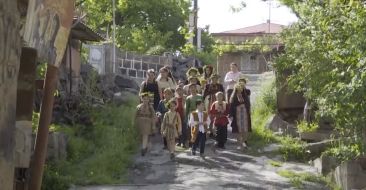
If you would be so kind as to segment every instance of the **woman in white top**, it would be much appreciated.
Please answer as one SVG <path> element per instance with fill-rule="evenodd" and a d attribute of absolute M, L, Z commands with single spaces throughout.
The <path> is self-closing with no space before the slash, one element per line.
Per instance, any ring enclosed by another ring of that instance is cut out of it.
<path fill-rule="evenodd" d="M 226 100 L 229 100 L 233 91 L 234 87 L 236 83 L 240 77 L 241 76 L 241 72 L 239 71 L 238 66 L 236 63 L 231 63 L 230 66 L 231 71 L 227 72 L 227 74 L 225 76 L 224 82 L 226 86 Z"/>
<path fill-rule="evenodd" d="M 160 76 L 157 80 L 158 85 L 159 89 L 159 92 L 161 100 L 165 98 L 163 98 L 163 93 L 164 89 L 170 88 L 171 89 L 175 89 L 176 87 L 176 85 L 171 77 L 168 76 L 169 72 L 169 70 L 165 67 L 164 67 L 159 70 L 160 74 Z"/>

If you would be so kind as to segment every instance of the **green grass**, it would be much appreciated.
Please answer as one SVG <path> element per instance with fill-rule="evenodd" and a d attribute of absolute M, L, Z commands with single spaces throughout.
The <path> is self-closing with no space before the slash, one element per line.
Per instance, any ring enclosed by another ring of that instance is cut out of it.
<path fill-rule="evenodd" d="M 276 89 L 274 79 L 273 79 L 262 85 L 259 94 L 252 108 L 252 122 L 253 130 L 249 137 L 249 140 L 252 154 L 257 154 L 267 145 L 271 143 L 276 143 L 280 144 L 279 152 L 285 160 L 297 160 L 304 161 L 309 157 L 305 151 L 305 143 L 299 139 L 293 138 L 289 136 L 277 136 L 270 130 L 266 126 L 268 121 L 276 112 Z"/>
<path fill-rule="evenodd" d="M 305 144 L 307 144 L 299 139 L 288 136 L 279 136 L 275 138 L 277 139 L 277 140 L 281 145 L 279 151 L 281 154 L 284 160 L 294 160 L 306 162 L 309 157 L 309 154 L 307 153 L 305 149 Z"/>
<path fill-rule="evenodd" d="M 282 167 L 283 163 L 281 162 L 271 160 L 267 163 L 274 167 Z"/>
<path fill-rule="evenodd" d="M 335 184 L 331 182 L 330 178 L 325 177 L 320 175 L 316 175 L 311 173 L 305 172 L 300 173 L 288 170 L 279 170 L 277 173 L 281 176 L 289 179 L 291 184 L 296 188 L 299 189 L 304 189 L 304 182 L 311 182 L 325 185 L 326 186 L 333 190 L 340 190 L 340 188 L 335 185 Z"/>
<path fill-rule="evenodd" d="M 297 123 L 297 127 L 300 133 L 309 132 L 315 132 L 319 127 L 317 123 L 311 123 L 309 124 L 304 121 L 300 121 L 302 122 Z"/>
<path fill-rule="evenodd" d="M 55 131 L 61 131 L 67 134 L 69 138 L 68 145 L 68 155 L 67 160 L 63 161 L 46 163 L 46 166 L 42 190 L 58 190 L 67 189 L 70 184 L 80 185 L 101 184 L 114 184 L 127 182 L 127 174 L 128 168 L 132 162 L 132 156 L 136 152 L 138 143 L 138 136 L 133 124 L 133 120 L 137 101 L 132 99 L 130 104 L 119 107 L 111 105 L 96 109 L 91 109 L 90 113 L 93 122 L 93 126 L 84 126 L 82 125 L 55 127 Z"/>

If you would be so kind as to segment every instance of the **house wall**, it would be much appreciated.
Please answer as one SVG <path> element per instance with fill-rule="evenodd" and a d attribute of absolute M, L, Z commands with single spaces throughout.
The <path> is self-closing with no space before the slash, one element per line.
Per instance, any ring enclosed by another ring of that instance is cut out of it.
<path fill-rule="evenodd" d="M 267 65 L 267 63 L 265 57 L 269 55 L 264 54 L 252 53 L 224 53 L 224 54 L 218 57 L 217 68 L 219 75 L 223 78 L 225 75 L 230 69 L 230 64 L 233 62 L 237 64 L 238 64 L 240 71 L 243 73 L 253 74 L 262 73 L 268 70 Z"/>
<path fill-rule="evenodd" d="M 224 43 L 241 43 L 247 40 L 255 39 L 255 38 L 259 36 L 255 35 L 244 35 L 246 36 L 240 35 L 215 35 L 214 38 Z"/>
<path fill-rule="evenodd" d="M 63 61 L 59 69 L 60 71 L 60 79 L 63 84 L 62 84 L 68 94 L 70 93 L 70 84 L 71 86 L 71 93 L 75 93 L 79 92 L 80 77 L 81 61 L 81 57 L 80 50 L 81 42 L 78 40 L 71 40 L 71 43 L 69 43 L 66 49 L 66 50 Z M 71 73 L 71 84 L 70 81 L 70 71 Z M 70 68 L 70 61 L 71 63 L 71 71 Z"/>
<path fill-rule="evenodd" d="M 228 33 L 226 34 L 220 33 L 222 34 L 213 34 L 213 37 L 221 43 L 225 44 L 226 43 L 230 43 L 239 44 L 246 41 L 254 39 L 264 37 L 262 38 L 270 37 L 274 37 L 278 34 L 272 34 L 274 33 L 269 34 L 263 33 L 258 33 L 240 34 L 232 34 Z"/>

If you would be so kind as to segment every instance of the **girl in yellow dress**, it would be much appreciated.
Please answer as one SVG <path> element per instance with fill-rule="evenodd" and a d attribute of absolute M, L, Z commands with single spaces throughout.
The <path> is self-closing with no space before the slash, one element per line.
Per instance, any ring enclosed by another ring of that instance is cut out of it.
<path fill-rule="evenodd" d="M 149 94 L 147 93 L 142 93 L 141 95 L 142 103 L 137 106 L 137 109 L 135 117 L 135 125 L 137 128 L 139 132 L 142 139 L 142 144 L 141 155 L 143 156 L 146 154 L 147 150 L 148 138 L 152 131 L 155 124 L 155 112 L 153 106 L 149 103 L 150 101 Z"/>
<path fill-rule="evenodd" d="M 173 160 L 175 157 L 174 153 L 175 151 L 175 143 L 178 138 L 182 133 L 182 124 L 181 119 L 179 114 L 176 110 L 176 101 L 177 100 L 173 99 L 168 102 L 168 105 L 169 111 L 165 113 L 162 123 L 161 131 L 162 135 L 166 138 L 169 152 L 170 152 L 170 158 Z"/>

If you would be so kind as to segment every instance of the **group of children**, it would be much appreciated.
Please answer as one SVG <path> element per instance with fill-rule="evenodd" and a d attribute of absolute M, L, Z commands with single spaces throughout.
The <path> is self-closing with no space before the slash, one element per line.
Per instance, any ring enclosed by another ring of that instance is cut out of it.
<path fill-rule="evenodd" d="M 238 134 L 237 138 L 239 143 L 243 147 L 247 146 L 246 138 L 250 129 L 250 103 L 249 99 L 250 91 L 245 88 L 246 78 L 240 78 L 236 83 L 234 90 L 229 98 L 225 98 L 225 91 L 223 85 L 219 83 L 220 76 L 213 73 L 213 67 L 207 66 L 203 68 L 204 74 L 200 78 L 198 69 L 192 68 L 187 71 L 188 85 L 181 81 L 174 87 L 160 88 L 158 81 L 155 80 L 155 73 L 150 70 L 147 75 L 147 80 L 142 83 L 140 94 L 142 103 L 137 106 L 137 111 L 135 119 L 135 124 L 139 130 L 142 140 L 142 148 L 141 153 L 143 157 L 146 154 L 149 135 L 153 134 L 155 129 L 159 129 L 163 138 L 164 148 L 169 150 L 171 159 L 174 159 L 175 146 L 181 146 L 185 148 L 191 147 L 192 155 L 196 155 L 196 151 L 199 147 L 200 156 L 204 157 L 206 138 L 210 135 L 216 139 L 215 147 L 224 149 L 227 138 L 227 128 L 231 120 L 231 124 L 234 133 Z M 157 104 L 157 96 L 161 99 Z"/>

